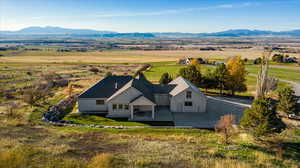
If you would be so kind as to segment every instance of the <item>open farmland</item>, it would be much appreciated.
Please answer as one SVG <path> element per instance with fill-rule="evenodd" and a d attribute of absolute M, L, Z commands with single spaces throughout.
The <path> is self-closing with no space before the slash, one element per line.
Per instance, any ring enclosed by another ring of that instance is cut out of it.
<path fill-rule="evenodd" d="M 180 58 L 193 57 L 200 57 L 210 59 L 225 59 L 231 56 L 242 56 L 243 58 L 254 59 L 260 56 L 262 52 L 262 48 L 255 48 L 257 47 L 249 49 L 224 49 L 224 51 L 211 51 L 189 50 L 155 50 L 151 51 L 135 50 L 111 50 L 107 51 L 75 52 L 62 52 L 42 50 L 43 51 L 27 51 L 19 52 L 13 55 L 5 56 L 0 57 L 0 62 L 30 62 L 61 63 L 65 62 L 80 63 L 88 62 L 89 63 L 137 63 L 152 62 L 171 61 L 175 61 Z M 300 54 L 293 54 L 288 55 L 293 56 L 300 57 Z"/>

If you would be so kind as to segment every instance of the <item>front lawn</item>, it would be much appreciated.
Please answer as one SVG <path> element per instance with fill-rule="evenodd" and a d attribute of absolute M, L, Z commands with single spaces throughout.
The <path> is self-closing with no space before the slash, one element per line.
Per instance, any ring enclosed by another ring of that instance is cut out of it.
<path fill-rule="evenodd" d="M 71 113 L 64 117 L 63 120 L 70 121 L 74 123 L 81 124 L 92 124 L 104 126 L 149 126 L 146 124 L 135 122 L 130 122 L 124 119 L 125 120 L 116 120 L 107 118 L 100 116 L 87 114 Z"/>

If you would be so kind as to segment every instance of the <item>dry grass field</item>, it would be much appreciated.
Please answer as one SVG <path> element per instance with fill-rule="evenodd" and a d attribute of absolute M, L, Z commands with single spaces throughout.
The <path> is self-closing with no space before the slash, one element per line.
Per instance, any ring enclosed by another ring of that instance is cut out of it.
<path fill-rule="evenodd" d="M 60 63 L 64 62 L 81 63 L 85 62 L 90 63 L 139 63 L 152 62 L 171 61 L 175 61 L 180 58 L 191 57 L 199 57 L 211 59 L 225 59 L 231 56 L 236 56 L 238 55 L 244 58 L 253 59 L 261 56 L 262 48 L 252 48 L 250 49 L 226 49 L 223 51 L 211 51 L 189 50 L 156 50 L 152 51 L 134 50 L 123 50 L 95 52 L 67 52 L 45 51 L 24 51 L 12 56 L 0 57 L 0 62 L 30 62 L 41 63 L 39 62 L 48 63 Z M 300 58 L 300 54 L 290 54 L 290 56 L 295 56 Z"/>
<path fill-rule="evenodd" d="M 167 167 L 182 168 L 194 168 L 199 167 L 208 168 L 212 167 L 221 168 L 226 167 L 230 168 L 271 167 L 299 167 L 300 162 L 299 129 L 288 129 L 282 133 L 274 136 L 282 138 L 281 147 L 275 147 L 270 138 L 257 139 L 243 130 L 238 130 L 228 145 L 223 143 L 221 135 L 211 130 L 189 129 L 157 129 L 153 128 L 113 129 L 100 129 L 85 127 L 63 127 L 53 126 L 41 121 L 42 114 L 55 104 L 66 97 L 68 93 L 68 87 L 66 86 L 52 89 L 53 95 L 48 95 L 44 101 L 32 107 L 23 101 L 22 90 L 28 86 L 33 85 L 43 79 L 43 74 L 54 72 L 60 75 L 63 79 L 67 79 L 74 85 L 73 93 L 80 93 L 105 75 L 106 71 L 116 74 L 127 74 L 131 75 L 143 65 L 138 63 L 151 62 L 152 68 L 144 74 L 150 81 L 157 81 L 162 73 L 167 71 L 174 76 L 182 66 L 175 64 L 175 60 L 186 56 L 193 57 L 203 57 L 215 59 L 223 59 L 229 56 L 240 55 L 251 59 L 260 55 L 260 50 L 249 49 L 249 50 L 201 51 L 196 50 L 174 51 L 115 51 L 93 52 L 68 52 L 62 53 L 51 51 L 25 51 L 15 55 L 0 57 L 0 89 L 6 93 L 0 100 L 0 168 L 17 168 L 22 167 L 45 168 L 55 167 L 72 168 L 94 168 L 98 167 L 105 168 L 163 168 Z M 129 125 L 143 125 L 143 123 L 126 122 L 107 120 L 106 118 L 93 116 L 84 118 L 74 118 L 83 123 L 118 125 L 124 124 Z M 299 81 L 297 69 L 291 69 L 288 65 L 286 69 L 275 69 L 270 72 L 283 78 L 285 73 L 290 73 L 295 81 Z M 255 83 L 255 76 L 248 75 L 247 80 L 249 92 L 253 91 Z M 13 115 L 9 114 L 8 107 L 15 102 L 18 106 L 12 111 Z M 257 66 L 250 66 L 246 69 L 251 73 L 257 73 Z M 95 73 L 90 70 L 96 68 L 100 71 Z M 203 67 L 203 71 L 207 68 L 214 67 Z"/>

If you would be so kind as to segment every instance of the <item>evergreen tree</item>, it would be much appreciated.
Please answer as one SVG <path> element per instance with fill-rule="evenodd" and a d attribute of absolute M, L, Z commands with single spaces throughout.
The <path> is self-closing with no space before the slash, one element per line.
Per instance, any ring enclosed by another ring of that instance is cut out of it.
<path fill-rule="evenodd" d="M 225 89 L 225 85 L 229 77 L 228 71 L 225 64 L 218 64 L 214 72 L 215 80 L 217 86 L 216 87 L 220 90 L 220 94 L 222 94 Z"/>
<path fill-rule="evenodd" d="M 244 115 L 240 123 L 241 125 L 242 126 L 252 131 L 253 131 L 254 135 L 260 136 L 263 135 L 269 134 L 275 132 L 280 132 L 285 126 L 282 122 L 277 116 L 276 113 L 276 109 L 274 105 L 272 104 L 270 99 L 262 98 L 261 98 L 254 100 L 254 101 L 251 107 L 251 108 L 245 110 Z"/>
<path fill-rule="evenodd" d="M 289 87 L 286 87 L 282 89 L 279 91 L 278 97 L 279 96 L 278 109 L 279 110 L 285 113 L 290 114 L 295 114 L 296 112 L 297 98 L 293 89 Z"/>
<path fill-rule="evenodd" d="M 188 66 L 184 68 L 181 68 L 179 71 L 179 76 L 181 76 L 186 79 L 190 81 L 195 85 L 199 87 L 200 87 L 202 78 L 201 72 L 198 70 L 196 66 L 192 65 Z"/>
<path fill-rule="evenodd" d="M 245 85 L 246 79 L 246 75 L 247 73 L 245 69 L 244 61 L 242 61 L 240 56 L 236 56 L 238 57 L 233 57 L 227 61 L 226 67 L 228 70 L 228 79 L 226 83 L 226 85 L 231 92 L 232 96 L 233 94 L 234 96 L 235 92 L 242 92 L 247 90 L 246 83 Z"/>
<path fill-rule="evenodd" d="M 211 70 L 207 70 L 204 76 L 204 78 L 203 76 L 201 82 L 201 86 L 203 89 L 204 87 L 207 93 L 207 89 L 213 89 L 217 87 L 216 76 L 215 78 L 215 73 L 210 71 Z"/>
<path fill-rule="evenodd" d="M 160 84 L 167 84 L 173 80 L 171 76 L 171 75 L 168 74 L 170 73 L 163 73 L 161 76 L 160 80 L 159 81 Z"/>

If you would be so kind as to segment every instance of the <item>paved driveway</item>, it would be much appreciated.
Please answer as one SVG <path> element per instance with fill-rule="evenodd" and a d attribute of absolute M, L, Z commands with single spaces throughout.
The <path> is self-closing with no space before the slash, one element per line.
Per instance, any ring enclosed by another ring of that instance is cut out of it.
<path fill-rule="evenodd" d="M 214 128 L 215 124 L 219 121 L 220 117 L 226 114 L 232 114 L 236 116 L 236 122 L 239 122 L 242 117 L 245 108 L 250 107 L 251 101 L 251 100 L 238 99 L 234 98 L 228 98 L 214 97 L 208 96 L 207 99 L 207 108 L 206 112 L 202 113 L 189 113 L 183 112 L 173 113 L 173 117 L 175 125 L 176 126 L 188 126 L 200 128 Z"/>

